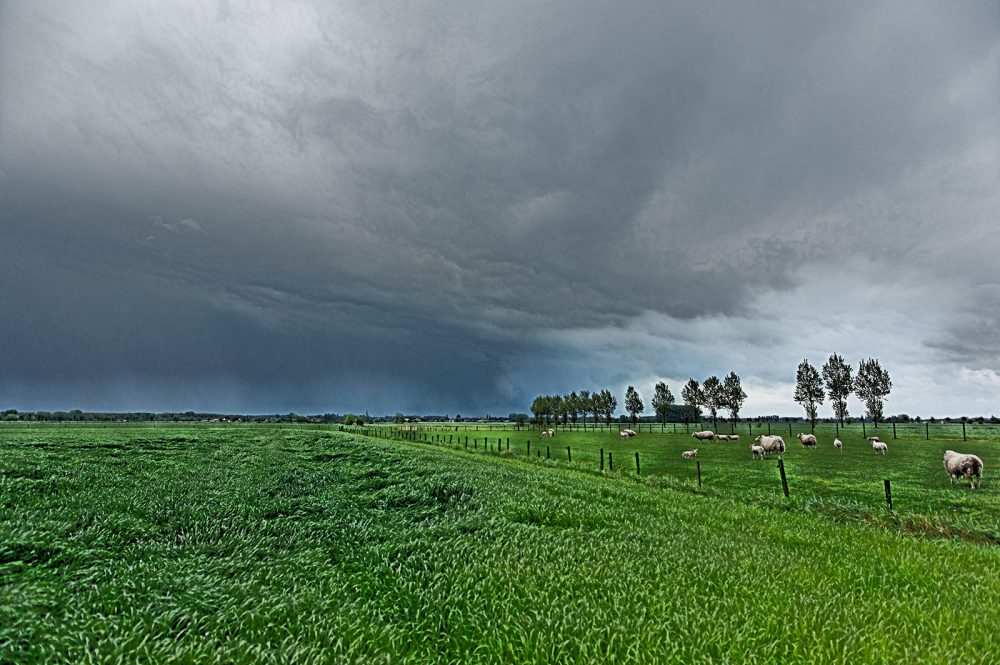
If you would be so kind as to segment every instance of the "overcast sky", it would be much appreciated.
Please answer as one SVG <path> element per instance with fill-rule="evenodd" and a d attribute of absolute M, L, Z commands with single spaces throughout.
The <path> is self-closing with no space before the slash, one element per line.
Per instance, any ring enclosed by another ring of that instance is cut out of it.
<path fill-rule="evenodd" d="M 835 351 L 852 363 L 876 356 L 894 379 L 886 413 L 1000 415 L 1000 8 L 996 1 L 832 3 L 774 2 L 300 1 L 272 2 L 2 0 L 0 18 L 0 409 L 428 412 L 474 414 L 527 410 L 534 394 L 610 387 L 619 397 L 633 383 L 648 402 L 656 379 L 665 379 L 678 397 L 684 380 L 737 371 L 748 394 L 744 415 L 801 413 L 792 398 L 796 366 L 805 357 L 818 367 Z"/>

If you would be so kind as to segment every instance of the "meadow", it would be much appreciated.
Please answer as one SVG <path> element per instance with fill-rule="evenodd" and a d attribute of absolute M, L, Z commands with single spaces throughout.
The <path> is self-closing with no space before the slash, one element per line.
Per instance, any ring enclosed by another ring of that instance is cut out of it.
<path fill-rule="evenodd" d="M 988 474 L 982 490 L 951 487 L 940 465 L 939 442 L 897 441 L 883 459 L 852 439 L 843 453 L 791 447 L 785 456 L 792 496 L 783 498 L 772 460 L 752 462 L 743 442 L 701 445 L 702 489 L 678 454 L 693 441 L 680 435 L 646 433 L 625 443 L 607 432 L 562 432 L 549 442 L 550 452 L 573 448 L 573 463 L 525 454 L 538 432 L 489 432 L 502 440 L 500 453 L 482 451 L 484 432 L 451 430 L 452 444 L 376 438 L 329 428 L 168 426 L 164 427 L 32 427 L 0 429 L 0 662 L 356 662 L 529 663 L 622 662 L 998 662 L 994 628 L 1000 624 L 1000 550 L 996 545 L 997 486 L 989 480 L 995 443 L 970 441 L 962 450 L 982 446 Z M 886 518 L 881 478 L 900 483 L 895 516 Z M 626 463 L 601 474 L 596 454 L 602 446 Z M 408 433 L 420 438 L 448 436 L 435 430 Z M 628 465 L 639 450 L 643 474 Z M 386 427 L 377 433 L 398 438 L 403 432 Z"/>
<path fill-rule="evenodd" d="M 795 435 L 788 436 L 785 424 L 770 429 L 783 436 L 788 450 L 783 457 L 790 497 L 784 497 L 775 457 L 754 461 L 748 448 L 754 438 L 744 429 L 738 442 L 707 442 L 694 440 L 681 424 L 676 435 L 673 427 L 646 426 L 635 438 L 621 440 L 617 428 L 591 430 L 580 427 L 557 430 L 553 438 L 540 438 L 540 430 L 430 425 L 407 429 L 374 427 L 356 429 L 384 437 L 410 436 L 413 441 L 441 445 L 475 454 L 499 454 L 512 457 L 552 460 L 558 465 L 618 477 L 636 476 L 635 454 L 639 452 L 639 475 L 660 476 L 699 493 L 774 506 L 780 509 L 822 513 L 834 519 L 870 522 L 916 534 L 962 538 L 1000 545 L 1000 487 L 990 478 L 1000 464 L 1000 440 L 976 439 L 962 440 L 961 428 L 949 428 L 945 439 L 939 430 L 931 440 L 906 436 L 901 427 L 893 440 L 890 427 L 862 430 L 861 424 L 835 430 L 833 425 L 816 428 L 820 444 L 814 449 L 803 448 Z M 947 448 L 980 455 L 987 471 L 981 490 L 968 491 L 968 482 L 953 486 L 941 463 Z M 889 444 L 888 455 L 875 455 L 865 436 L 878 432 Z M 681 451 L 698 448 L 697 461 L 681 458 Z M 883 483 L 889 479 L 893 510 L 889 512 Z M 970 426 L 968 433 L 988 437 L 992 427 L 974 431 Z M 831 444 L 838 433 L 845 446 L 839 451 Z M 752 435 L 769 432 L 766 427 L 753 429 Z M 698 486 L 698 466 L 702 483 Z"/>

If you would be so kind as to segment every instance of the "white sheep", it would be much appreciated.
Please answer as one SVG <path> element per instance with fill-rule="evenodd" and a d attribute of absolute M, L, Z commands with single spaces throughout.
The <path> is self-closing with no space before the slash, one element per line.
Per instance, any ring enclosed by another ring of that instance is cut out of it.
<path fill-rule="evenodd" d="M 883 455 L 887 454 L 888 447 L 886 443 L 877 440 L 872 442 L 873 451 L 877 454 L 881 453 Z"/>
<path fill-rule="evenodd" d="M 754 459 L 763 459 L 767 453 L 763 447 L 759 445 L 751 445 L 750 448 L 752 455 Z"/>
<path fill-rule="evenodd" d="M 623 440 L 629 438 L 629 434 L 624 430 L 623 430 L 621 431 L 620 432 L 620 438 Z"/>
<path fill-rule="evenodd" d="M 554 437 L 554 430 L 550 428 L 542 431 L 540 436 L 543 438 L 546 437 Z"/>
<path fill-rule="evenodd" d="M 682 454 L 682 458 L 688 458 L 688 459 L 697 457 L 698 449 L 694 449 L 692 450 L 684 451 Z"/>
<path fill-rule="evenodd" d="M 736 434 L 730 434 L 729 436 L 729 440 L 732 441 L 739 441 L 740 439 L 740 435 Z"/>
<path fill-rule="evenodd" d="M 877 436 L 871 436 L 866 439 L 871 443 L 872 443 L 880 441 L 879 437 Z"/>
<path fill-rule="evenodd" d="M 970 479 L 970 488 L 975 489 L 977 480 L 980 487 L 984 468 L 983 461 L 978 456 L 971 454 L 962 454 L 948 449 L 944 454 L 943 463 L 950 476 L 952 485 L 959 478 L 964 477 Z"/>
<path fill-rule="evenodd" d="M 785 453 L 786 447 L 782 437 L 778 435 L 760 435 L 755 438 L 755 440 L 760 446 L 764 448 L 767 454 L 776 453 Z"/>
<path fill-rule="evenodd" d="M 798 433 L 797 436 L 804 447 L 816 447 L 818 443 L 816 436 L 812 434 L 808 434 Z"/>
<path fill-rule="evenodd" d="M 628 437 L 632 437 L 637 436 L 637 432 L 631 429 L 625 429 L 624 431 Z"/>
<path fill-rule="evenodd" d="M 713 440 L 715 437 L 715 433 L 710 430 L 700 431 L 694 432 L 691 436 L 699 440 Z"/>
<path fill-rule="evenodd" d="M 833 445 L 836 449 L 841 450 L 842 450 L 843 445 L 842 441 L 838 438 L 835 438 Z"/>
<path fill-rule="evenodd" d="M 720 441 L 727 441 L 731 438 L 728 435 L 720 434 L 715 438 Z"/>

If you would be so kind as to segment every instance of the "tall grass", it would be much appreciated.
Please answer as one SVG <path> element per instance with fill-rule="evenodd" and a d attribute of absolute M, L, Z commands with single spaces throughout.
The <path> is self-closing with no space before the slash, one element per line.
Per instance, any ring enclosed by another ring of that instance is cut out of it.
<path fill-rule="evenodd" d="M 922 539 L 804 509 L 790 511 L 720 493 L 693 492 L 687 480 L 669 474 L 632 480 L 568 471 L 564 463 L 525 463 L 499 456 L 331 432 L 275 429 L 174 428 L 164 431 L 119 428 L 38 430 L 4 437 L 0 450 L 0 662 L 443 662 L 447 663 L 554 662 L 995 662 L 994 626 L 1000 625 L 1000 549 L 957 539 Z"/>

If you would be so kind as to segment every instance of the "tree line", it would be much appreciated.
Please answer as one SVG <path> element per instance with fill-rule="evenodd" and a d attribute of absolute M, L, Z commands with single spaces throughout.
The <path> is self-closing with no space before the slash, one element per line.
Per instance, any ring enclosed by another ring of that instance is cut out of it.
<path fill-rule="evenodd" d="M 575 425 L 582 415 L 584 426 L 587 422 L 587 415 L 592 414 L 595 425 L 602 416 L 610 427 L 614 412 L 617 408 L 618 404 L 617 398 L 608 390 L 594 391 L 582 390 L 578 393 L 574 391 L 567 395 L 540 395 L 535 397 L 530 408 L 536 424 L 551 425 L 553 422 L 567 424 L 571 421 Z"/>
<path fill-rule="evenodd" d="M 888 373 L 875 358 L 860 360 L 857 371 L 839 355 L 834 352 L 819 371 L 805 359 L 797 367 L 794 400 L 804 407 L 807 419 L 815 427 L 819 406 L 829 397 L 835 416 L 842 425 L 849 416 L 847 398 L 853 393 L 865 404 L 866 415 L 876 426 L 884 417 L 884 401 L 891 391 L 892 383 Z M 700 420 L 704 408 L 712 418 L 713 427 L 717 427 L 719 411 L 728 411 L 730 421 L 735 424 L 740 418 L 740 411 L 747 397 L 738 374 L 731 372 L 721 380 L 713 374 L 700 383 L 691 377 L 681 390 L 683 420 Z M 544 425 L 577 423 L 582 415 L 585 426 L 588 414 L 592 414 L 594 424 L 602 417 L 610 427 L 618 401 L 609 390 L 593 391 L 582 390 L 565 395 L 540 395 L 534 398 L 531 408 L 535 424 Z M 673 393 L 665 382 L 659 381 L 654 385 L 651 405 L 661 423 L 666 424 L 670 416 L 678 414 Z M 634 427 L 640 414 L 646 409 L 643 399 L 634 386 L 629 385 L 624 396 L 624 406 Z"/>
<path fill-rule="evenodd" d="M 716 427 L 719 409 L 728 410 L 732 422 L 739 420 L 739 413 L 747 397 L 738 375 L 732 371 L 722 380 L 715 376 L 708 377 L 702 384 L 691 378 L 682 389 L 681 394 L 685 404 L 681 410 L 676 409 L 675 398 L 667 383 L 660 381 L 654 385 L 651 405 L 661 423 L 666 424 L 671 415 L 677 416 L 678 412 L 683 413 L 685 421 L 700 420 L 703 406 L 709 411 Z M 618 404 L 617 398 L 607 389 L 591 392 L 587 390 L 574 391 L 566 395 L 540 395 L 535 397 L 530 408 L 535 424 L 542 425 L 578 423 L 582 415 L 583 425 L 587 425 L 587 415 L 592 414 L 594 424 L 603 418 L 609 427 Z M 624 398 L 624 407 L 634 428 L 639 416 L 645 409 L 644 401 L 634 386 L 628 385 Z"/>
<path fill-rule="evenodd" d="M 834 352 L 822 367 L 822 375 L 806 358 L 798 365 L 794 398 L 804 409 L 807 418 L 814 428 L 818 415 L 818 408 L 828 395 L 835 415 L 842 425 L 849 414 L 846 400 L 853 392 L 865 405 L 867 417 L 876 425 L 884 416 L 884 400 L 891 393 L 892 384 L 890 376 L 875 358 L 860 360 L 856 376 L 852 367 L 842 357 Z"/>

